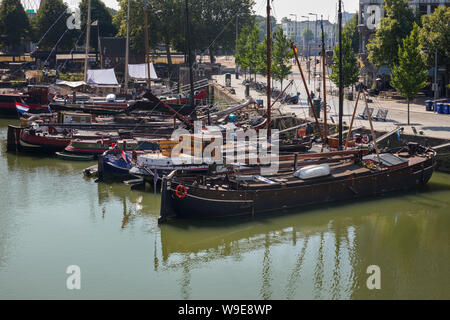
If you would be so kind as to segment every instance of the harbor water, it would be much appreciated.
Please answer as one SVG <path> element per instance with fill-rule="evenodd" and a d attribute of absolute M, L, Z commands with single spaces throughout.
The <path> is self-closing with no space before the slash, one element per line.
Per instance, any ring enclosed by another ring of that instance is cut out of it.
<path fill-rule="evenodd" d="M 310 208 L 251 219 L 204 221 L 179 221 L 158 226 L 160 195 L 149 192 L 133 191 L 122 183 L 106 184 L 83 177 L 82 170 L 96 162 L 75 162 L 30 154 L 6 153 L 7 124 L 19 124 L 13 120 L 0 120 L 0 137 L 2 144 L 0 155 L 0 299 L 311 299 L 450 299 L 450 175 L 435 172 L 429 184 L 417 191 Z M 81 289 L 67 289 L 67 267 L 77 265 L 81 272 Z M 379 266 L 380 289 L 369 289 L 366 282 L 371 275 L 369 266 Z"/>

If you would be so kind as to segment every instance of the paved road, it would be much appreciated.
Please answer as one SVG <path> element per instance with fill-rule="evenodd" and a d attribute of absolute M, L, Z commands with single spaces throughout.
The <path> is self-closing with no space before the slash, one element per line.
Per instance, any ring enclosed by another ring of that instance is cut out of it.
<path fill-rule="evenodd" d="M 404 127 L 405 133 L 414 134 L 413 127 L 419 132 L 422 131 L 425 136 L 450 139 L 450 115 L 443 115 L 425 111 L 424 103 L 410 103 L 410 119 L 411 125 L 407 127 L 407 105 L 405 101 L 395 100 L 384 100 L 371 97 L 373 102 L 369 104 L 369 108 L 374 108 L 374 115 L 376 115 L 379 109 L 388 109 L 387 121 L 374 121 L 374 129 L 379 130 L 390 131 L 398 126 Z M 299 72 L 293 68 L 294 72 L 290 75 L 289 79 L 284 81 L 283 86 L 287 85 L 290 79 L 294 80 L 293 85 L 285 91 L 290 94 L 300 93 L 301 102 L 297 105 L 282 105 L 278 102 L 273 108 L 280 108 L 281 112 L 295 113 L 300 117 L 308 117 L 308 107 L 306 102 L 307 96 Z M 327 102 L 331 108 L 330 113 L 326 116 L 330 123 L 333 119 L 337 124 L 338 110 L 338 97 L 327 94 Z M 239 99 L 245 100 L 245 86 L 242 85 L 243 77 L 237 80 L 233 74 L 231 86 L 235 89 L 236 95 Z M 344 112 L 343 121 L 350 123 L 352 114 L 354 109 L 355 101 L 344 100 Z M 250 89 L 250 95 L 255 99 L 262 99 L 265 107 L 267 104 L 265 94 Z M 361 119 L 357 117 L 353 127 L 364 126 L 369 129 L 369 121 Z M 356 115 L 362 114 L 365 107 L 362 99 L 358 104 Z M 225 85 L 225 75 L 220 75 L 214 77 L 219 84 Z M 327 80 L 327 91 L 330 92 L 330 87 L 334 87 L 331 81 Z M 266 81 L 265 77 L 257 76 L 257 81 L 264 82 Z M 309 87 L 311 91 L 315 83 L 311 79 Z M 279 84 L 275 81 L 274 86 L 280 88 Z M 316 81 L 316 85 L 319 86 L 319 81 Z M 323 112 L 321 116 L 323 119 Z"/>

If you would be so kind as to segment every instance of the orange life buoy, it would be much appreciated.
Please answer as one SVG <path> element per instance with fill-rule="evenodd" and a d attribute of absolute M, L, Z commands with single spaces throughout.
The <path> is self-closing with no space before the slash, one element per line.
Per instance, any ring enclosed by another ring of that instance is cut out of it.
<path fill-rule="evenodd" d="M 178 185 L 175 190 L 175 195 L 180 199 L 182 199 L 187 196 L 187 188 L 183 185 Z"/>
<path fill-rule="evenodd" d="M 302 128 L 298 130 L 297 133 L 297 134 L 299 138 L 303 138 L 306 134 L 306 129 Z"/>

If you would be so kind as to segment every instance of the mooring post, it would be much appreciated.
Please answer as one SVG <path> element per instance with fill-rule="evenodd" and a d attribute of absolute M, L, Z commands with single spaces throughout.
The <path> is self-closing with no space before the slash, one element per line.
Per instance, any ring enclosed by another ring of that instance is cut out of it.
<path fill-rule="evenodd" d="M 298 157 L 298 153 L 295 153 L 294 156 L 294 173 L 297 169 L 297 163 Z"/>

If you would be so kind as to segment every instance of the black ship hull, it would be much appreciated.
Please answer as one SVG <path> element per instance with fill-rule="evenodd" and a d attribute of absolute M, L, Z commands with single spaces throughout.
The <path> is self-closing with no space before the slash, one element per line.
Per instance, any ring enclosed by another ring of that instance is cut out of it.
<path fill-rule="evenodd" d="M 212 189 L 206 189 L 192 186 L 186 187 L 188 193 L 182 198 L 177 197 L 175 190 L 179 184 L 175 181 L 163 181 L 160 223 L 169 217 L 184 218 L 214 218 L 249 215 L 254 216 L 271 212 L 279 214 L 285 210 L 299 208 L 307 206 L 354 199 L 416 188 L 427 183 L 432 175 L 435 163 L 433 158 L 428 158 L 423 161 L 413 165 L 383 172 L 345 176 L 341 179 L 325 179 L 292 187 L 270 188 L 254 190 L 231 190 L 223 191 Z"/>

